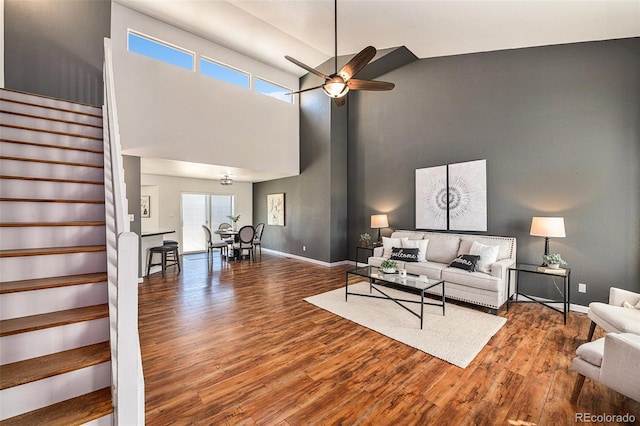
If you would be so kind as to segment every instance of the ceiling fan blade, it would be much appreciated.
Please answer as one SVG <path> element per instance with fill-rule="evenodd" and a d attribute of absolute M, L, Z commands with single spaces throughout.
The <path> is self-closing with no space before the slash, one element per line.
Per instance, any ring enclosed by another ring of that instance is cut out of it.
<path fill-rule="evenodd" d="M 317 86 L 300 90 L 292 92 L 286 93 L 284 94 L 286 95 L 290 95 L 302 93 L 308 91 L 309 91 L 324 87 L 322 86 L 324 85 L 321 85 Z"/>
<path fill-rule="evenodd" d="M 334 101 L 337 107 L 341 107 L 345 105 L 346 101 L 346 95 L 338 98 L 334 98 Z"/>
<path fill-rule="evenodd" d="M 391 90 L 395 87 L 394 83 L 372 80 L 367 80 L 351 79 L 346 82 L 350 90 L 359 90 L 380 91 L 384 91 Z"/>
<path fill-rule="evenodd" d="M 361 51 L 355 56 L 346 64 L 342 67 L 338 73 L 345 81 L 349 80 L 352 77 L 359 71 L 367 65 L 376 54 L 376 49 L 372 46 L 368 46 Z"/>
<path fill-rule="evenodd" d="M 285 59 L 286 59 L 300 67 L 312 73 L 317 76 L 327 80 L 329 77 L 317 70 L 287 55 L 285 55 Z"/>

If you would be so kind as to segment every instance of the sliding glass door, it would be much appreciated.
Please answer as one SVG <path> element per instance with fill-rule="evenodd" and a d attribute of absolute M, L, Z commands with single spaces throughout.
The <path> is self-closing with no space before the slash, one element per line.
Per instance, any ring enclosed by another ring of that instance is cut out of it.
<path fill-rule="evenodd" d="M 207 250 L 206 241 L 206 235 L 201 225 L 208 225 L 213 232 L 223 222 L 229 222 L 228 215 L 234 214 L 234 195 L 228 195 L 187 193 L 183 193 L 181 197 L 182 244 L 182 249 L 183 253 L 203 252 Z M 213 238 L 216 238 L 215 233 Z"/>

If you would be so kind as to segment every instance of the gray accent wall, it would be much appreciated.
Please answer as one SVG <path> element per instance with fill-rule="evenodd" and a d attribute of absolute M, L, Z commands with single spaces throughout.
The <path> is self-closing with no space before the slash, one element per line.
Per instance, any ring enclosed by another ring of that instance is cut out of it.
<path fill-rule="evenodd" d="M 110 36 L 111 2 L 107 0 L 81 1 L 23 0 L 4 0 L 4 17 L 5 45 L 4 50 L 5 88 L 28 92 L 67 100 L 95 105 L 102 105 L 103 93 L 102 65 L 104 58 L 103 39 Z"/>
<path fill-rule="evenodd" d="M 355 247 L 359 234 L 368 230 L 370 214 L 388 213 L 391 228 L 382 232 L 388 234 L 394 229 L 415 229 L 415 169 L 480 159 L 487 159 L 488 234 L 518 237 L 518 262 L 540 263 L 545 239 L 528 235 L 532 216 L 564 216 L 567 238 L 551 239 L 551 253 L 561 253 L 572 269 L 572 303 L 586 305 L 593 300 L 607 300 L 609 286 L 640 290 L 640 38 L 628 39 L 502 51 L 420 60 L 383 75 L 380 79 L 395 82 L 397 87 L 390 93 L 360 92 L 350 97 L 349 112 L 348 187 L 348 247 Z M 553 287 L 523 276 L 524 291 L 543 297 L 553 297 Z M 587 294 L 577 294 L 578 283 L 587 283 Z"/>

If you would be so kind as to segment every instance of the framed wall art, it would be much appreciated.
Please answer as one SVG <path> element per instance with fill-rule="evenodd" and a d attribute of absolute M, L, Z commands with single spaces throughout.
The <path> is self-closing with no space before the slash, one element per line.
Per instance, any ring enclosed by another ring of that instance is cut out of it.
<path fill-rule="evenodd" d="M 416 169 L 416 229 L 471 231 L 487 231 L 487 198 L 486 175 L 486 160 L 473 161 L 420 169 Z"/>
<path fill-rule="evenodd" d="M 267 224 L 270 225 L 281 226 L 285 226 L 285 193 L 278 193 L 276 194 L 268 194 L 267 197 Z"/>
<path fill-rule="evenodd" d="M 144 218 L 149 218 L 150 216 L 150 196 L 144 195 L 142 196 L 141 197 L 141 217 Z"/>

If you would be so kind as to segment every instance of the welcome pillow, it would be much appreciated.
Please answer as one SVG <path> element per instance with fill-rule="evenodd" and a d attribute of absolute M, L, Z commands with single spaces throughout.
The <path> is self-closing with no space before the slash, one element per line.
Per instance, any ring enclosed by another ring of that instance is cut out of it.
<path fill-rule="evenodd" d="M 470 249 L 470 255 L 478 255 L 479 259 L 476 265 L 476 270 L 481 272 L 490 274 L 491 272 L 490 268 L 492 264 L 496 262 L 498 253 L 500 246 L 491 246 L 482 244 L 474 241 Z"/>
<path fill-rule="evenodd" d="M 392 260 L 396 260 L 408 262 L 418 262 L 419 248 L 405 248 L 393 247 L 391 257 Z"/>

